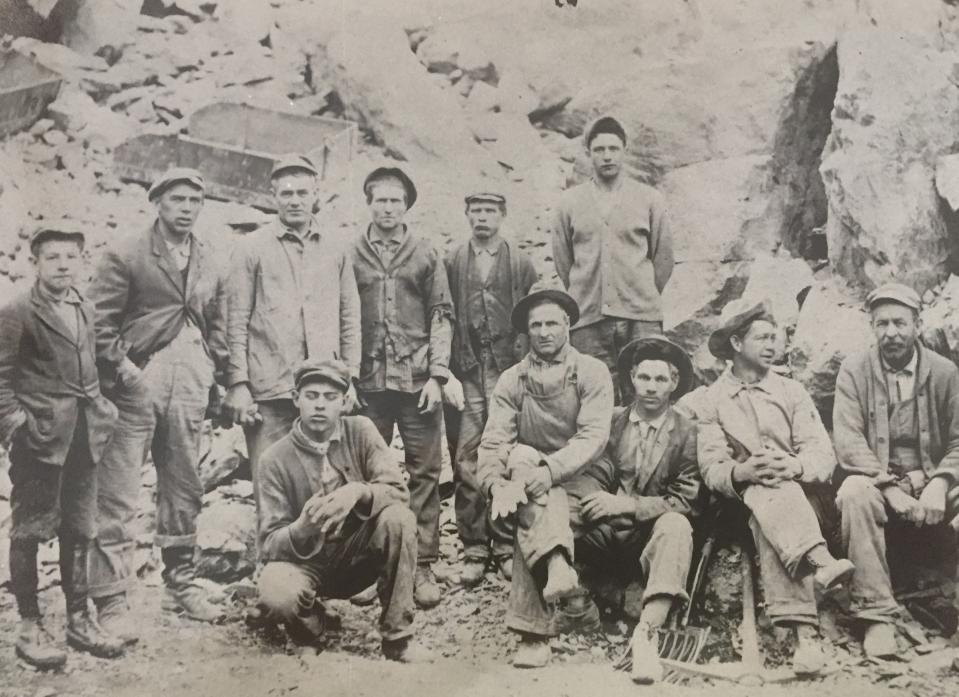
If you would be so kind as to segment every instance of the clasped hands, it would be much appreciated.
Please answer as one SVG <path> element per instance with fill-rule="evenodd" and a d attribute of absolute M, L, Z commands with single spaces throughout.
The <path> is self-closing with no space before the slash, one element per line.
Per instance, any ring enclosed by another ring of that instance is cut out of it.
<path fill-rule="evenodd" d="M 785 451 L 764 448 L 749 456 L 745 461 L 736 463 L 733 469 L 733 477 L 735 481 L 772 487 L 786 481 L 794 480 L 801 476 L 803 471 L 802 465 L 796 457 Z"/>
<path fill-rule="evenodd" d="M 329 494 L 316 493 L 305 503 L 297 522 L 301 529 L 316 534 L 335 536 L 339 534 L 349 514 L 369 493 L 369 488 L 362 482 L 349 482 Z"/>
<path fill-rule="evenodd" d="M 887 504 L 897 516 L 917 526 L 938 524 L 944 519 L 946 500 L 950 482 L 945 477 L 933 477 L 924 487 L 918 499 L 914 498 L 897 486 L 888 486 L 882 490 L 883 496 Z"/>

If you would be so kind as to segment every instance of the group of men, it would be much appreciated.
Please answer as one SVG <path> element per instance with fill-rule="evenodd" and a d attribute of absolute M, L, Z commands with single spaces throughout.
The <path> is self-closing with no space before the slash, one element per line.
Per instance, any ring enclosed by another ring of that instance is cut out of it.
<path fill-rule="evenodd" d="M 0 440 L 9 445 L 12 484 L 11 583 L 22 619 L 15 651 L 34 666 L 57 667 L 67 658 L 42 623 L 37 597 L 37 545 L 58 535 L 69 645 L 99 656 L 115 658 L 138 639 L 129 608 L 141 466 L 150 454 L 157 473 L 155 543 L 163 554 L 164 607 L 207 622 L 223 615 L 195 579 L 196 523 L 203 491 L 196 470 L 201 426 L 218 383 L 226 390 L 219 417 L 244 427 L 257 506 L 260 606 L 297 641 L 313 641 L 324 629 L 323 597 L 352 597 L 375 583 L 384 656 L 408 663 L 432 658 L 412 637 L 413 608 L 439 604 L 443 588 L 431 569 L 439 554 L 440 475 L 444 422 L 453 452 L 456 524 L 464 548 L 463 585 L 480 584 L 491 564 L 511 582 L 507 625 L 520 636 L 514 666 L 539 667 L 550 661 L 549 637 L 573 622 L 598 625 L 597 612 L 579 573 L 591 568 L 641 582 L 644 592 L 632 643 L 634 681 L 648 684 L 661 676 L 654 635 L 686 601 L 694 525 L 711 493 L 748 510 L 769 615 L 774 623 L 796 628 L 796 672 L 814 674 L 823 667 L 815 594 L 848 585 L 855 615 L 865 626 L 865 653 L 881 657 L 897 653 L 894 601 L 884 531 L 905 526 L 919 538 L 959 515 L 959 368 L 918 344 L 920 298 L 897 283 L 876 289 L 867 300 L 878 344 L 846 359 L 837 382 L 832 442 L 805 388 L 773 371 L 779 329 L 766 304 L 729 304 L 708 348 L 730 366 L 707 391 L 697 421 L 672 406 L 694 383 L 690 357 L 662 334 L 662 293 L 673 271 L 672 239 L 662 195 L 625 175 L 626 130 L 608 115 L 589 125 L 584 138 L 594 177 L 562 195 L 553 220 L 553 260 L 564 289 L 538 286 L 531 260 L 499 232 L 508 208 L 499 191 L 472 191 L 464 198 L 471 236 L 443 257 L 403 219 L 418 197 L 414 183 L 400 167 L 377 167 L 363 182 L 371 222 L 350 240 L 329 232 L 315 216 L 318 170 L 308 158 L 294 155 L 277 161 L 271 180 L 278 217 L 238 241 L 227 273 L 194 229 L 206 187 L 198 171 L 172 168 L 149 189 L 157 220 L 102 255 L 86 300 L 73 286 L 85 240 L 78 231 L 41 229 L 30 239 L 38 282 L 0 311 Z M 823 519 L 839 504 L 844 559 L 832 555 L 822 531 Z M 403 441 L 406 477 L 389 446 L 396 427 Z"/>

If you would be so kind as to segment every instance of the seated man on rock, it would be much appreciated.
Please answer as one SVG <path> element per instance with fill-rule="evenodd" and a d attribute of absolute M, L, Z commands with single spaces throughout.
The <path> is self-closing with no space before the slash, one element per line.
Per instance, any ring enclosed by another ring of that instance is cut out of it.
<path fill-rule="evenodd" d="M 571 595 L 582 593 L 573 563 L 574 531 L 578 528 L 576 502 L 585 492 L 599 490 L 596 480 L 584 474 L 584 469 L 601 457 L 607 442 L 613 410 L 613 390 L 609 371 L 600 360 L 581 354 L 569 344 L 569 327 L 577 321 L 580 312 L 574 299 L 561 290 L 543 289 L 529 293 L 515 306 L 510 320 L 517 331 L 529 334 L 530 350 L 520 362 L 504 371 L 493 390 L 488 419 L 478 452 L 478 471 L 481 488 L 490 500 L 491 517 L 495 519 L 515 514 L 517 527 L 507 625 L 522 636 L 513 664 L 518 667 L 542 667 L 549 661 L 551 653 L 547 638 L 555 631 L 548 605 Z"/>
<path fill-rule="evenodd" d="M 294 641 L 309 642 L 321 634 L 323 612 L 317 596 L 348 598 L 376 581 L 382 609 L 379 626 L 384 656 L 402 662 L 430 661 L 430 653 L 412 640 L 413 582 L 416 564 L 416 521 L 408 506 L 409 494 L 394 456 L 371 421 L 365 416 L 344 416 L 350 380 L 348 368 L 336 359 L 302 363 L 295 371 L 294 401 L 299 414 L 290 432 L 263 453 L 256 473 L 259 493 L 258 522 L 260 553 L 265 564 L 259 579 L 260 603 L 272 620 L 282 622 Z"/>
<path fill-rule="evenodd" d="M 830 440 L 808 392 L 797 382 L 778 375 L 769 368 L 776 355 L 777 326 L 765 303 L 733 302 L 724 309 L 721 327 L 710 336 L 709 349 L 717 357 L 733 363 L 709 389 L 704 412 L 699 416 L 698 453 L 701 475 L 707 487 L 730 499 L 741 500 L 751 514 L 749 524 L 758 552 L 767 614 L 775 625 L 796 627 L 797 640 L 792 667 L 798 673 L 815 674 L 825 666 L 825 654 L 818 640 L 818 614 L 813 582 L 826 591 L 834 589 L 852 574 L 854 567 L 847 559 L 837 560 L 829 553 L 820 527 L 822 510 L 816 510 L 815 487 L 829 481 L 837 464 Z"/>
<path fill-rule="evenodd" d="M 867 298 L 876 344 L 844 359 L 837 380 L 833 417 L 836 451 L 844 480 L 838 491 L 838 505 L 841 513 L 843 542 L 856 569 L 851 581 L 852 610 L 857 619 L 865 624 L 864 651 L 869 656 L 889 657 L 899 653 L 894 631 L 899 608 L 893 594 L 888 560 L 886 532 L 895 533 L 895 541 L 920 548 L 956 546 L 955 533 L 942 523 L 955 520 L 959 512 L 959 372 L 951 361 L 918 344 L 920 297 L 910 288 L 894 282 L 875 289 Z"/>
<path fill-rule="evenodd" d="M 614 475 L 601 491 L 585 495 L 580 502 L 586 532 L 575 541 L 578 563 L 634 576 L 640 570 L 645 583 L 642 612 L 633 636 L 632 678 L 637 683 L 652 683 L 662 677 L 656 645 L 650 641 L 651 634 L 665 623 L 674 603 L 689 601 L 685 589 L 693 548 L 692 528 L 688 518 L 699 513 L 702 487 L 697 462 L 696 425 L 671 407 L 671 399 L 678 399 L 690 389 L 694 373 L 690 359 L 682 348 L 660 335 L 629 342 L 618 356 L 617 373 L 623 377 L 623 395 L 635 394 L 631 405 L 615 408 L 607 451 Z M 601 480 L 608 470 L 600 462 L 587 471 Z"/>

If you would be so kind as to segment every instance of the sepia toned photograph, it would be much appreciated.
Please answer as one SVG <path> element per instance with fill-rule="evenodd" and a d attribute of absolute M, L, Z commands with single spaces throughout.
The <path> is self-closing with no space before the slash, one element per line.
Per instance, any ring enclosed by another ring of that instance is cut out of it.
<path fill-rule="evenodd" d="M 880 696 L 953 697 L 959 687 L 959 0 L 0 0 L 0 697 L 373 697 Z"/>

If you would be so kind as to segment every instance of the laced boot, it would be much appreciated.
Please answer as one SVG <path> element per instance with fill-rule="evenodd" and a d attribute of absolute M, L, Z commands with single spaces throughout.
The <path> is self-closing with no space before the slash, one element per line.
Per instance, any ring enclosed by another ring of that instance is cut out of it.
<path fill-rule="evenodd" d="M 196 582 L 196 569 L 194 561 L 194 549 L 187 547 L 163 548 L 162 555 L 165 569 L 162 574 L 166 586 L 162 606 L 164 610 L 183 614 L 193 620 L 211 623 L 221 622 L 224 617 L 222 609 L 211 600 L 207 591 Z"/>
<path fill-rule="evenodd" d="M 55 670 L 63 667 L 67 660 L 67 653 L 57 645 L 54 639 L 44 626 L 40 617 L 33 617 L 21 619 L 15 647 L 16 655 L 30 665 L 41 670 Z"/>

